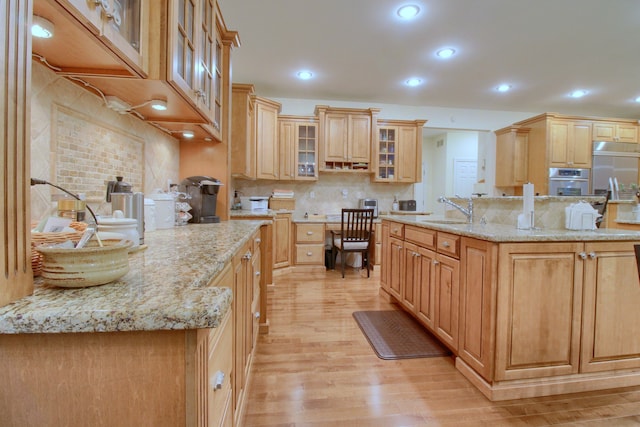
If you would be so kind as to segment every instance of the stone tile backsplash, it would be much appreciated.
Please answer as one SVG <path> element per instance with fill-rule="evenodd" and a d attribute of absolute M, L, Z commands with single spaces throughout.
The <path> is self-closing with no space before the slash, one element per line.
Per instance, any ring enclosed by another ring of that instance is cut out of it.
<path fill-rule="evenodd" d="M 179 182 L 179 142 L 160 130 L 130 115 L 122 115 L 106 108 L 101 98 L 49 70 L 37 60 L 32 63 L 31 142 L 31 176 L 55 183 L 75 193 L 85 193 L 90 206 L 98 213 L 111 214 L 110 205 L 105 200 L 107 182 L 115 179 L 115 175 L 123 175 L 125 181 L 133 184 L 133 190 L 149 194 L 156 188 L 166 189 L 168 180 Z M 60 192 L 48 186 L 39 185 L 31 188 L 31 218 L 36 221 L 56 206 L 54 200 Z"/>

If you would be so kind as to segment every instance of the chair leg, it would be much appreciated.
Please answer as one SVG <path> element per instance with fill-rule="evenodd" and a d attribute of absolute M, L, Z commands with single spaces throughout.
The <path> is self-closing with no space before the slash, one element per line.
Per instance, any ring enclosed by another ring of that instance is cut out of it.
<path fill-rule="evenodd" d="M 346 277 L 345 276 L 345 265 L 346 257 L 344 252 L 341 252 L 341 264 L 342 278 Z"/>
<path fill-rule="evenodd" d="M 336 253 L 335 246 L 332 246 L 331 253 L 331 264 L 330 266 L 332 270 L 335 270 L 336 258 Z"/>

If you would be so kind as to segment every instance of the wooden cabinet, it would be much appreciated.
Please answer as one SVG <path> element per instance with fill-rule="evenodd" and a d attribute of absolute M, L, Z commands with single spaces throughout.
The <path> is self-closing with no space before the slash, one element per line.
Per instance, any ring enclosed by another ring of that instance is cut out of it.
<path fill-rule="evenodd" d="M 400 289 L 401 299 L 400 301 L 408 311 L 415 313 L 418 295 L 418 290 L 420 286 L 421 272 L 420 254 L 418 251 L 418 246 L 414 244 L 404 241 L 403 248 L 404 268 L 402 271 L 402 279 Z"/>
<path fill-rule="evenodd" d="M 496 187 L 508 187 L 521 186 L 528 182 L 528 175 L 527 156 L 529 133 L 530 129 L 519 126 L 511 126 L 496 131 L 496 156 L 495 183 Z"/>
<path fill-rule="evenodd" d="M 581 372 L 595 372 L 628 369 L 636 369 L 640 367 L 640 342 L 637 338 L 640 334 L 640 310 L 638 306 L 640 299 L 640 284 L 637 279 L 635 254 L 631 243 L 606 242 L 596 243 L 586 243 L 583 253 L 586 257 L 584 264 L 584 281 L 582 315 L 582 344 L 580 366 Z M 633 276 L 633 280 L 629 280 L 629 276 Z"/>
<path fill-rule="evenodd" d="M 55 24 L 55 42 L 45 39 L 33 38 L 33 52 L 43 57 L 63 74 L 84 74 L 109 76 L 146 77 L 148 70 L 147 58 L 149 54 L 144 23 L 148 16 L 146 12 L 150 5 L 148 0 L 131 0 L 126 2 L 74 0 L 35 0 L 33 8 L 34 15 L 44 17 Z"/>
<path fill-rule="evenodd" d="M 543 245 L 532 243 L 500 244 L 499 253 L 500 264 L 498 272 L 499 290 L 497 303 L 496 352 L 495 377 L 497 381 L 574 374 L 579 371 L 581 307 L 582 295 L 583 265 L 577 256 L 582 250 L 582 243 L 548 243 Z"/>
<path fill-rule="evenodd" d="M 422 127 L 426 121 L 422 120 L 410 121 L 384 121 L 378 120 L 377 127 L 377 133 L 374 143 L 373 170 L 375 171 L 374 180 L 382 182 L 396 182 L 413 183 L 421 181 L 422 153 Z"/>
<path fill-rule="evenodd" d="M 321 160 L 320 169 L 326 171 L 347 171 L 370 172 L 372 137 L 379 109 L 356 109 L 336 108 L 320 105 L 316 107 L 315 113 L 318 118 L 319 128 L 319 142 L 321 149 Z"/>
<path fill-rule="evenodd" d="M 295 227 L 295 265 L 317 265 L 324 266 L 324 253 L 325 231 L 325 225 L 322 223 L 297 223 Z"/>
<path fill-rule="evenodd" d="M 277 213 L 274 222 L 274 269 L 275 269 L 291 266 L 291 253 L 292 231 L 292 213 Z"/>
<path fill-rule="evenodd" d="M 233 359 L 232 355 L 233 341 L 233 327 L 232 323 L 233 313 L 230 312 L 221 323 L 220 327 L 209 330 L 198 330 L 198 353 L 206 354 L 206 366 L 199 372 L 197 390 L 207 391 L 199 397 L 206 404 L 198 405 L 198 426 L 227 426 L 233 424 L 232 393 L 232 387 Z M 201 410 L 206 408 L 206 412 Z"/>
<path fill-rule="evenodd" d="M 604 122 L 599 122 L 593 121 L 593 141 L 604 141 L 623 142 L 638 143 L 638 128 L 637 124 L 626 122 L 628 123 Z"/>
<path fill-rule="evenodd" d="M 278 114 L 281 107 L 279 103 L 255 95 L 253 85 L 241 84 L 233 84 L 232 91 L 232 121 L 231 170 L 232 176 L 241 178 L 278 180 L 280 172 L 280 152 L 278 136 Z"/>
<path fill-rule="evenodd" d="M 565 120 L 552 120 L 549 125 L 549 136 L 550 150 L 549 167 L 591 168 L 592 148 L 591 123 L 587 121 Z"/>
<path fill-rule="evenodd" d="M 389 277 L 390 255 L 390 243 L 389 222 L 383 221 L 380 228 L 381 232 L 380 238 L 381 242 L 380 278 L 380 286 L 381 284 L 380 294 L 385 297 L 390 294 L 389 287 Z"/>
<path fill-rule="evenodd" d="M 402 288 L 404 277 L 404 261 L 405 257 L 404 246 L 404 241 L 399 239 L 396 237 L 391 237 L 389 240 L 389 263 L 387 276 L 389 288 L 389 294 L 401 302 L 403 289 Z"/>
<path fill-rule="evenodd" d="M 317 118 L 312 117 L 294 116 L 281 116 L 278 117 L 279 127 L 280 161 L 280 180 L 318 180 L 318 174 L 317 165 L 318 157 L 318 131 Z"/>
<path fill-rule="evenodd" d="M 481 240 L 464 237 L 461 242 L 460 273 L 460 291 L 459 344 L 458 349 L 460 357 L 479 374 L 486 380 L 492 380 L 494 368 L 493 364 L 495 343 L 495 302 L 497 290 L 495 286 L 497 262 L 497 244 Z"/>

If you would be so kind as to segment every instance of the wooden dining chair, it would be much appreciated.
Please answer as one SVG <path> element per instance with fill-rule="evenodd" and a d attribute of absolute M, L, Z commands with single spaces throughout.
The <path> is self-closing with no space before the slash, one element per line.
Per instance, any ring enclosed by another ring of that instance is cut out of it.
<path fill-rule="evenodd" d="M 369 250 L 372 243 L 374 209 L 342 209 L 341 228 L 339 232 L 334 230 L 331 231 L 332 237 L 332 260 L 335 267 L 337 253 L 341 254 L 341 260 L 342 276 L 344 279 L 345 271 L 346 257 L 348 253 L 360 253 L 362 258 L 362 266 L 366 266 L 367 270 L 367 277 L 370 277 L 370 269 Z"/>
<path fill-rule="evenodd" d="M 634 249 L 635 253 L 636 261 L 639 277 L 640 279 L 640 245 L 634 245 Z"/>

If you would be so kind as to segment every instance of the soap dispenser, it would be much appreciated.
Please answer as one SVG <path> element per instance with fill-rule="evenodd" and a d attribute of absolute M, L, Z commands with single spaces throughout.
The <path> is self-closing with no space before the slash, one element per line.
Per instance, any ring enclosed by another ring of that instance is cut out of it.
<path fill-rule="evenodd" d="M 392 205 L 392 211 L 398 211 L 399 207 L 399 202 L 398 204 L 397 196 L 394 195 L 394 199 Z"/>

